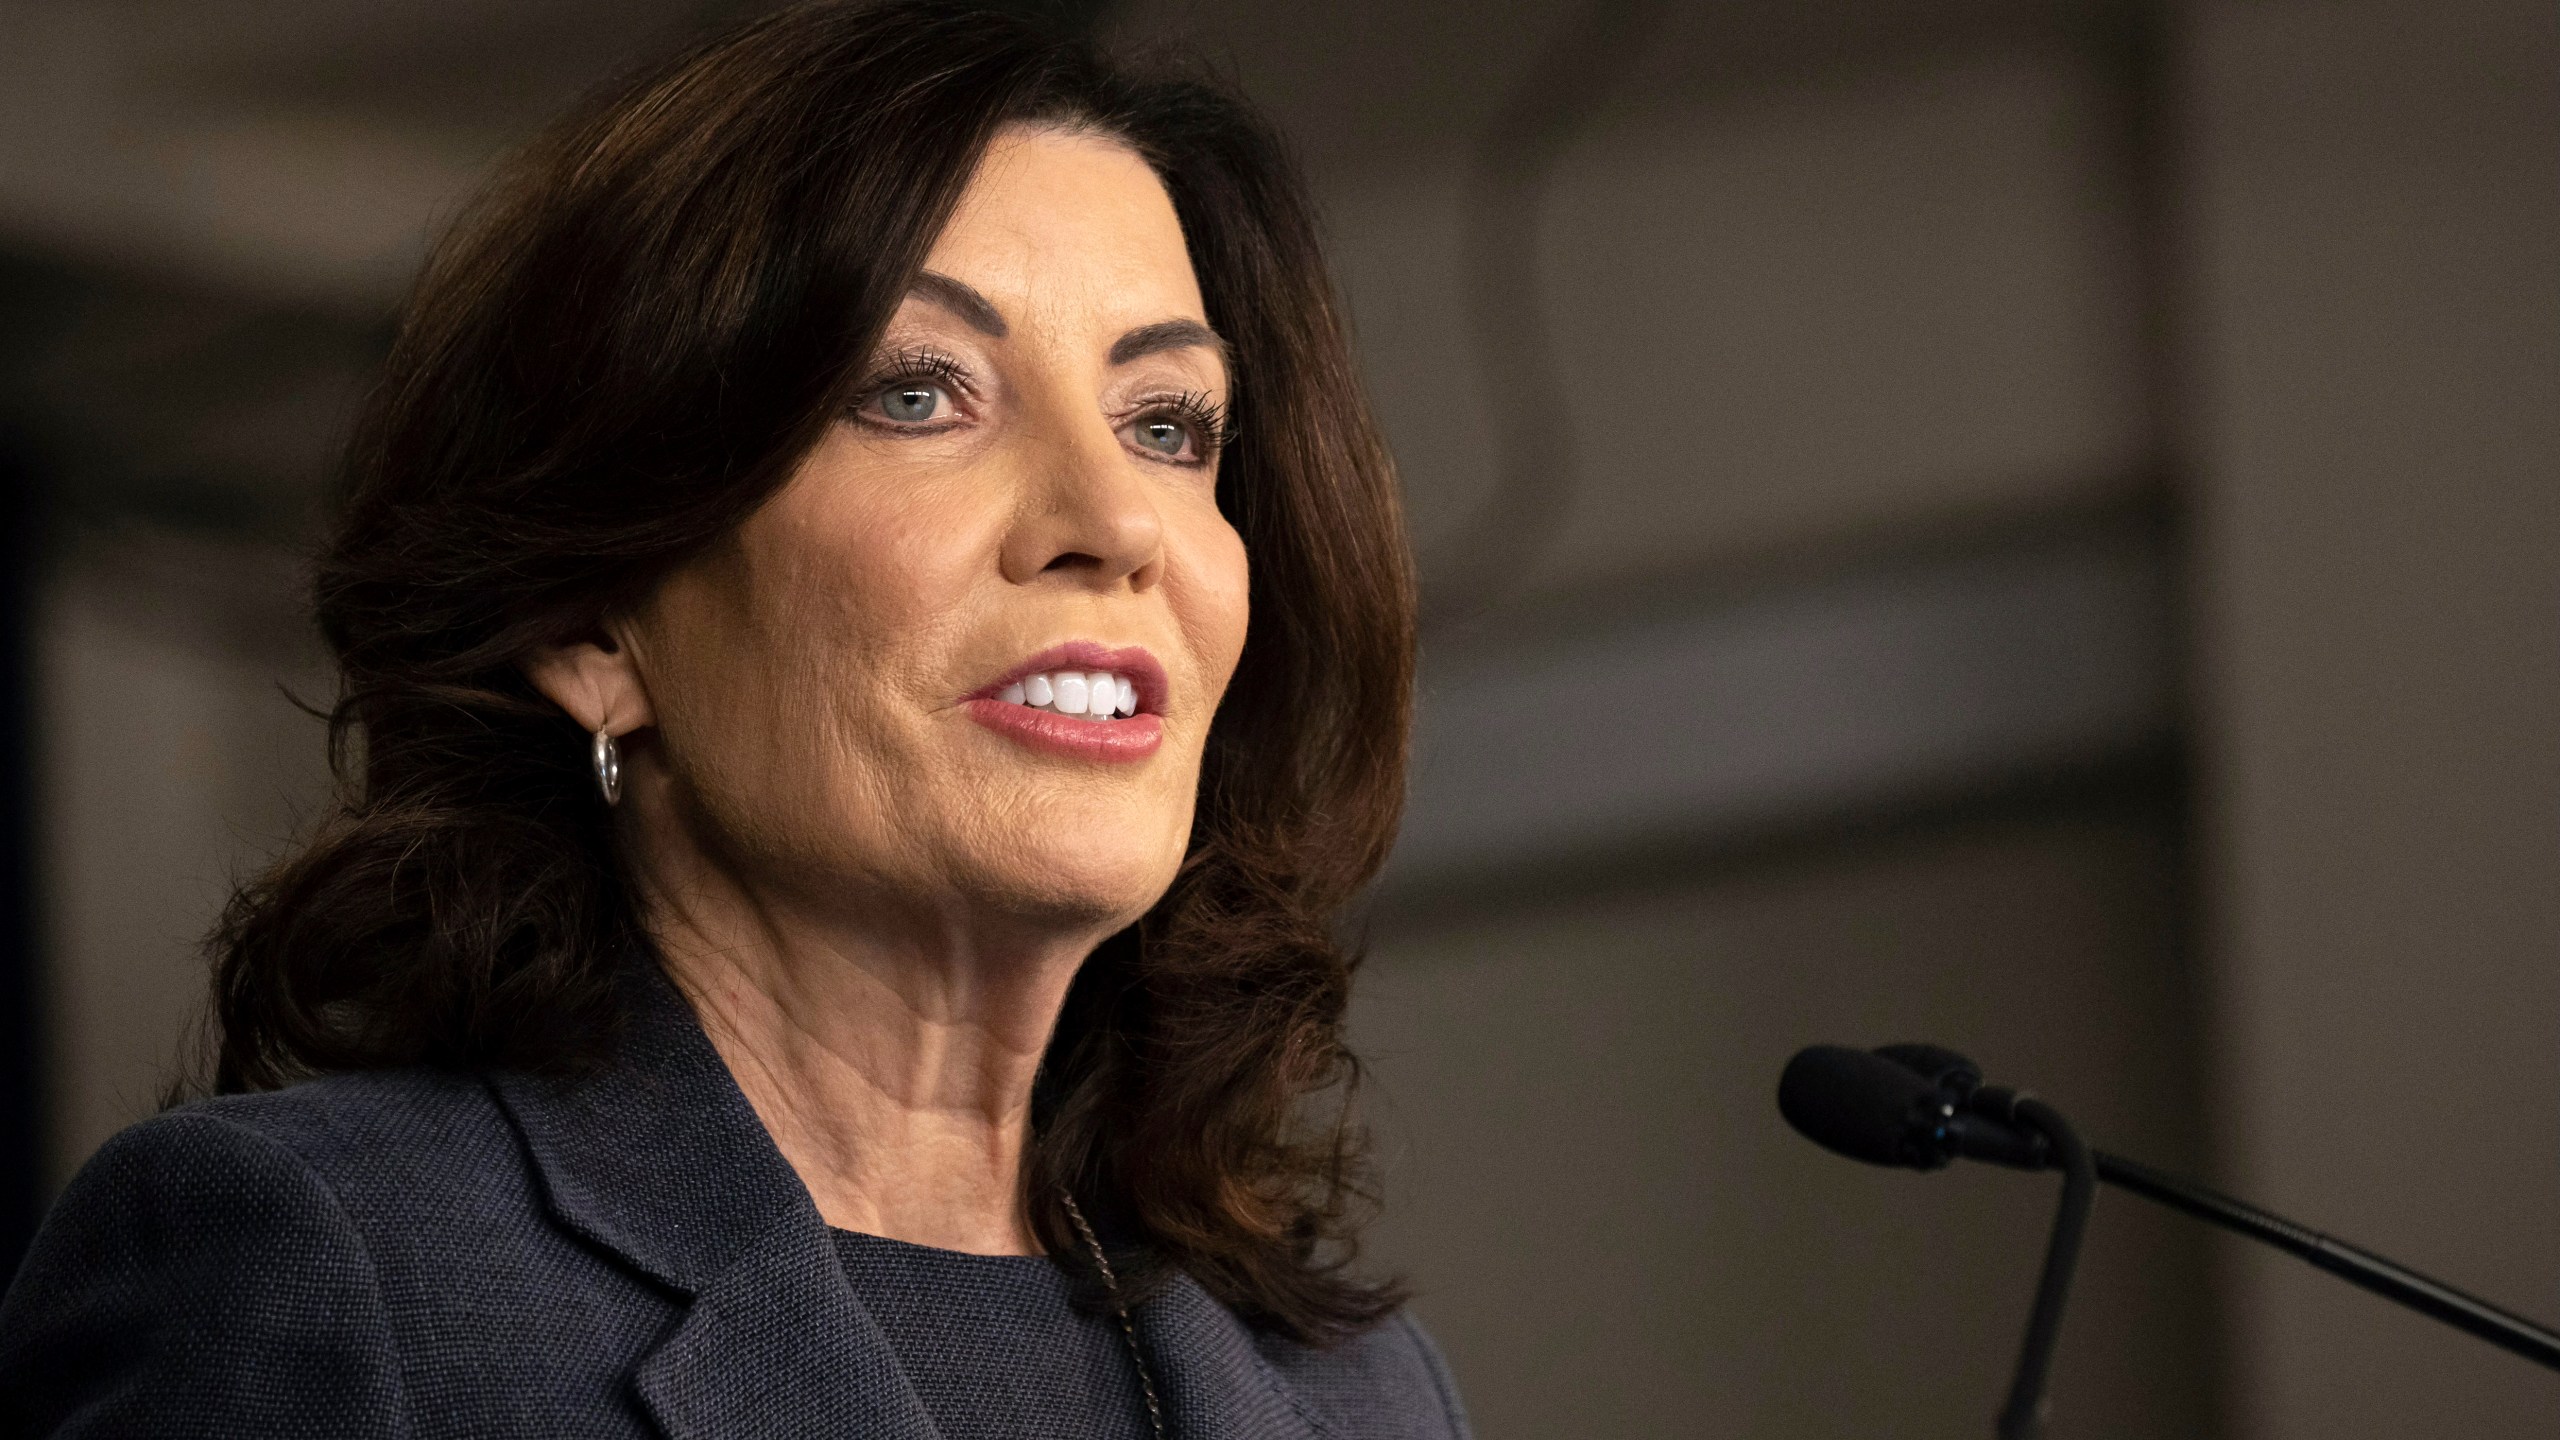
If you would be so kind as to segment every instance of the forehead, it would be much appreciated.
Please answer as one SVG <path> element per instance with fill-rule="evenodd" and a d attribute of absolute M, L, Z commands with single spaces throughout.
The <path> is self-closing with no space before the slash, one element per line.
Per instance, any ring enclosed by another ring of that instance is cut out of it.
<path fill-rule="evenodd" d="M 925 268 L 967 283 L 991 300 L 1013 323 L 1124 328 L 1173 318 L 1206 319 L 1178 217 L 1160 181 L 1141 157 L 1115 138 L 1080 131 L 1007 127 L 992 140 L 949 222 L 931 249 Z"/>

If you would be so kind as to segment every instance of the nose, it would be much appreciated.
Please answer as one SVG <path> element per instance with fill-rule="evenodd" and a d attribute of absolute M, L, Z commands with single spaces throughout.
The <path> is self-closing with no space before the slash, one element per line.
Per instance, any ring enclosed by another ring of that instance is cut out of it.
<path fill-rule="evenodd" d="M 1008 581 L 1031 585 L 1047 577 L 1105 594 L 1123 587 L 1143 591 L 1157 582 L 1163 567 L 1164 524 L 1155 490 L 1105 421 L 1098 415 L 1083 423 L 1051 430 L 1026 445 L 1027 491 L 1004 547 L 1002 566 Z"/>

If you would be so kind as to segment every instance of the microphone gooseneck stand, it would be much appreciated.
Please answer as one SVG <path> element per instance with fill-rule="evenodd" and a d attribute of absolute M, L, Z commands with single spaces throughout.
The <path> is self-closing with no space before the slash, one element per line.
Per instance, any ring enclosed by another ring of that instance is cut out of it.
<path fill-rule="evenodd" d="M 2031 1094 L 1983 1084 L 1980 1069 L 1955 1051 L 1908 1043 L 1867 1052 L 1832 1046 L 1809 1047 L 1791 1060 L 1780 1083 L 1779 1107 L 1791 1126 L 1829 1150 L 1868 1163 L 1933 1171 L 1960 1157 L 2031 1171 L 2062 1170 L 2062 1194 L 2013 1382 L 1997 1423 L 1998 1440 L 2033 1440 L 2043 1431 L 2049 1366 L 2099 1181 L 2283 1250 L 2373 1293 L 2435 1318 L 2545 1367 L 2560 1371 L 2560 1333 L 2375 1254 L 2193 1182 L 2087 1146 L 2063 1115 Z"/>
<path fill-rule="evenodd" d="M 2013 1125 L 2045 1140 L 2065 1176 L 2061 1196 L 2011 1388 L 1997 1422 L 1998 1440 L 2033 1440 L 2042 1433 L 2047 1410 L 2046 1396 L 2051 1360 L 2059 1338 L 2063 1313 L 2095 1198 L 2098 1173 L 2092 1153 L 2072 1126 L 2057 1110 L 2030 1095 L 2011 1095 L 2001 1105 Z"/>
<path fill-rule="evenodd" d="M 2560 1333 L 2366 1250 L 2195 1183 L 2120 1156 L 2092 1151 L 2098 1177 L 2111 1185 L 2278 1248 L 2366 1290 L 2434 1318 L 2548 1368 L 2560 1371 Z"/>

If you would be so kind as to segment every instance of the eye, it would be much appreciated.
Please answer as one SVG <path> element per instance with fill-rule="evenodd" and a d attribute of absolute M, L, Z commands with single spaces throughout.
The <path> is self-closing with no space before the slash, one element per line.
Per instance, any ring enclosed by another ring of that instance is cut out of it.
<path fill-rule="evenodd" d="M 909 424 L 928 422 L 945 416 L 951 404 L 951 396 L 941 383 L 927 381 L 910 381 L 894 384 L 877 393 L 871 403 L 878 416 L 894 423 Z"/>
<path fill-rule="evenodd" d="M 1214 460 L 1232 437 L 1224 407 L 1203 393 L 1188 393 L 1162 398 L 1120 426 L 1119 433 L 1134 450 L 1166 462 L 1193 467 L 1203 466 Z"/>
<path fill-rule="evenodd" d="M 1188 426 L 1174 418 L 1158 416 L 1140 420 L 1129 427 L 1127 433 L 1132 441 L 1141 448 L 1172 458 L 1185 458 L 1192 446 L 1193 437 Z"/>

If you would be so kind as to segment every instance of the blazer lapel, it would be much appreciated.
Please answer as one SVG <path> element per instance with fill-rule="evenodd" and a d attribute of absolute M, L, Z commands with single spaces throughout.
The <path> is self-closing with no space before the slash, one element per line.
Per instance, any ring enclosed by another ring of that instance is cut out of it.
<path fill-rule="evenodd" d="M 1333 1440 L 1333 1434 L 1260 1354 L 1245 1326 L 1188 1276 L 1179 1275 L 1131 1313 L 1141 1344 L 1163 1395 L 1170 1432 L 1181 1440 Z"/>
<path fill-rule="evenodd" d="M 683 1323 L 640 1367 L 635 1380 L 640 1397 L 672 1440 L 749 1436 L 891 1437 L 895 1440 L 938 1440 L 938 1434 L 875 1324 L 846 1284 L 831 1241 L 821 1227 L 754 1247 L 697 1293 Z"/>
<path fill-rule="evenodd" d="M 610 1065 L 570 1080 L 501 1071 L 488 1080 L 524 1138 L 547 1204 L 557 1221 L 689 1299 L 684 1319 L 639 1367 L 634 1381 L 643 1402 L 673 1440 L 715 1436 L 938 1438 L 884 1337 L 847 1284 L 824 1222 L 672 983 L 649 964 L 635 979 L 631 1019 Z"/>

